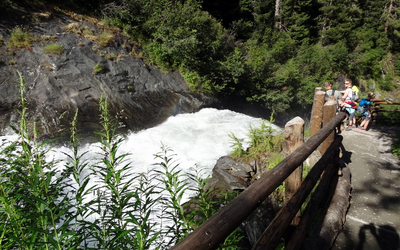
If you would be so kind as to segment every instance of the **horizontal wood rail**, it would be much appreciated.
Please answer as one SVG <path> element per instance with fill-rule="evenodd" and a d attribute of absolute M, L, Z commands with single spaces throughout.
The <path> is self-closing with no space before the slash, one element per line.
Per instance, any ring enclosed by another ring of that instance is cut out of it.
<path fill-rule="evenodd" d="M 305 161 L 310 154 L 320 146 L 329 135 L 331 135 L 337 126 L 345 117 L 345 112 L 340 112 L 309 139 L 275 167 L 261 176 L 260 178 L 244 191 L 225 207 L 211 217 L 180 242 L 171 249 L 176 250 L 199 250 L 216 249 L 224 240 L 231 233 L 288 177 L 291 173 Z M 323 168 L 317 167 L 312 176 L 307 178 L 311 179 L 309 184 L 304 184 L 296 194 L 291 199 L 296 201 L 296 203 L 304 198 L 303 190 L 309 189 L 309 185 L 314 182 L 315 176 L 319 175 Z M 286 225 L 291 219 L 286 216 L 287 210 L 281 212 L 284 216 Z M 326 157 L 320 158 L 324 165 L 327 165 L 326 158 L 329 158 L 329 152 Z M 332 147 L 338 147 L 336 141 Z M 336 151 L 329 148 L 327 151 Z"/>
<path fill-rule="evenodd" d="M 390 115 L 398 113 L 400 113 L 400 110 L 387 110 L 382 106 L 379 105 L 400 105 L 400 103 L 398 102 L 386 102 L 388 101 L 374 99 L 374 100 L 371 101 L 374 103 L 374 107 L 371 108 L 372 116 L 372 121 L 375 123 L 380 120 L 400 120 L 400 117 L 392 117 L 384 116 L 383 113 L 389 113 Z"/>
<path fill-rule="evenodd" d="M 291 221 L 314 187 L 322 174 L 337 155 L 339 150 L 339 147 L 342 141 L 342 137 L 337 137 L 322 157 L 311 170 L 302 183 L 300 187 L 296 192 L 293 197 L 289 200 L 270 224 L 261 237 L 253 247 L 253 250 L 271 249 L 275 249 L 278 245 L 286 229 L 289 225 Z M 293 240 L 289 240 L 293 243 L 291 245 L 293 249 L 297 249 L 292 245 L 300 242 L 296 238 Z M 330 178 L 326 178 L 327 181 L 330 182 Z M 337 167 L 333 169 L 337 171 Z M 328 175 L 332 172 L 331 170 Z"/>

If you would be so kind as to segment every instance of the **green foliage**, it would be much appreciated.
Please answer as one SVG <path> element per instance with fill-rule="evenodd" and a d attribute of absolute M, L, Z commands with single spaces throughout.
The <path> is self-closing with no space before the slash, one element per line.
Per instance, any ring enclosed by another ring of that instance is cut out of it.
<path fill-rule="evenodd" d="M 100 34 L 98 38 L 98 42 L 100 46 L 105 47 L 109 45 L 114 39 L 114 35 L 111 31 L 107 30 L 105 30 Z"/>
<path fill-rule="evenodd" d="M 240 139 L 236 137 L 233 133 L 229 134 L 229 135 L 232 140 L 231 144 L 231 148 L 233 148 L 233 152 L 232 150 L 231 154 L 233 156 L 241 157 L 246 154 L 245 148 L 244 150 L 243 147 L 243 143 L 244 139 Z"/>
<path fill-rule="evenodd" d="M 110 1 L 106 0 L 96 2 L 90 1 L 83 3 L 77 0 L 55 1 L 75 8 L 82 5 L 82 10 L 92 7 L 92 12 L 102 12 L 105 16 L 105 22 L 119 27 L 124 35 L 130 36 L 130 40 L 142 48 L 140 57 L 165 72 L 180 71 L 190 86 L 191 90 L 235 98 L 242 98 L 277 112 L 282 112 L 297 106 L 304 107 L 312 102 L 315 87 L 320 86 L 325 81 L 331 81 L 338 78 L 339 74 L 347 75 L 357 82 L 374 81 L 379 91 L 392 91 L 399 78 L 397 56 L 400 52 L 399 8 L 395 3 L 389 11 L 387 0 L 353 2 L 342 0 L 337 0 L 334 5 L 328 0 L 284 1 L 203 1 L 193 0 L 185 1 L 161 0 Z M 93 31 L 76 23 L 72 23 L 63 28 L 106 47 L 115 39 L 111 32 L 95 36 Z M 7 42 L 11 48 L 30 48 L 33 39 L 24 39 L 14 38 Z M 4 1 L 2 3 L 23 4 L 20 0 Z M 46 3 L 49 1 L 39 0 L 38 3 Z"/>
<path fill-rule="evenodd" d="M 172 71 L 179 68 L 192 89 L 211 92 L 227 96 L 238 96 L 278 112 L 284 111 L 296 106 L 306 106 L 312 102 L 314 89 L 325 81 L 331 81 L 341 73 L 349 75 L 354 79 L 371 79 L 378 83 L 378 88 L 390 90 L 397 78 L 398 74 L 383 78 L 382 68 L 389 50 L 398 51 L 396 33 L 398 29 L 397 7 L 389 14 L 381 7 L 386 5 L 385 1 L 355 3 L 342 0 L 333 4 L 327 0 L 311 1 L 279 1 L 280 5 L 275 13 L 275 1 L 240 1 L 236 3 L 215 1 L 150 1 L 141 0 L 137 1 L 127 1 L 117 8 L 108 8 L 106 14 L 128 34 L 134 35 L 134 39 L 143 43 L 145 59 L 165 71 Z M 207 10 L 211 15 L 200 10 Z M 214 18 L 220 18 L 220 22 Z"/>
<path fill-rule="evenodd" d="M 274 153 L 277 152 L 281 152 L 283 145 L 284 139 L 283 135 L 279 133 L 279 131 L 271 126 L 274 123 L 273 114 L 272 114 L 268 122 L 262 122 L 259 128 L 255 128 L 251 126 L 249 130 L 249 142 L 250 146 L 248 150 L 243 150 L 243 143 L 244 139 L 237 138 L 234 134 L 230 134 L 232 141 L 231 147 L 233 148 L 232 156 L 236 156 L 240 158 L 250 157 L 253 159 L 259 158 L 261 155 Z"/>
<path fill-rule="evenodd" d="M 105 72 L 105 67 L 100 63 L 98 63 L 94 66 L 93 71 L 93 75 L 101 74 Z"/>
<path fill-rule="evenodd" d="M 13 49 L 17 49 L 22 48 L 31 49 L 32 43 L 34 39 L 34 37 L 31 33 L 30 29 L 28 27 L 22 26 L 16 26 L 15 28 L 11 30 L 11 40 L 7 41 L 7 46 Z"/>
<path fill-rule="evenodd" d="M 67 226 L 59 222 L 64 219 L 72 205 L 68 199 L 59 198 L 68 195 L 65 172 L 58 170 L 54 168 L 57 162 L 53 161 L 46 161 L 45 154 L 51 149 L 45 145 L 49 142 L 40 143 L 37 139 L 37 131 L 34 124 L 32 130 L 28 129 L 26 101 L 24 97 L 25 89 L 23 78 L 19 72 L 20 77 L 21 109 L 18 111 L 21 117 L 20 123 L 11 126 L 19 136 L 18 142 L 7 142 L 3 144 L 0 154 L 0 174 L 1 178 L 0 189 L 0 201 L 2 209 L 0 215 L 2 233 L 0 239 L 0 245 L 2 249 L 33 249 L 37 248 L 54 249 L 62 249 L 61 241 L 65 241 L 68 237 Z"/>
<path fill-rule="evenodd" d="M 56 44 L 51 44 L 47 45 L 44 49 L 44 53 L 49 54 L 54 54 L 61 55 L 63 52 L 64 51 L 64 47 L 62 45 Z"/>
<path fill-rule="evenodd" d="M 392 153 L 395 156 L 399 158 L 400 158 L 400 140 L 396 140 L 392 145 L 391 147 Z"/>
<path fill-rule="evenodd" d="M 155 164 L 156 168 L 145 173 L 133 174 L 131 163 L 127 161 L 128 154 L 119 154 L 119 149 L 124 139 L 115 132 L 121 125 L 116 117 L 111 117 L 108 100 L 102 97 L 99 104 L 101 131 L 97 133 L 100 137 L 100 154 L 94 159 L 88 159 L 87 152 L 82 152 L 79 147 L 80 140 L 77 136 L 77 110 L 71 124 L 71 151 L 64 153 L 68 158 L 64 163 L 47 159 L 46 155 L 51 149 L 47 142 L 41 143 L 37 140 L 36 126 L 31 129 L 27 119 L 27 112 L 25 96 L 25 86 L 20 75 L 21 108 L 19 112 L 21 121 L 11 126 L 19 136 L 17 141 L 3 141 L 0 150 L 0 209 L 0 249 L 7 249 L 168 249 L 219 210 L 221 202 L 224 206 L 237 194 L 227 194 L 219 200 L 212 199 L 212 190 L 204 190 L 208 177 L 204 178 L 198 173 L 188 175 L 181 172 L 167 147 L 162 147 L 162 152 L 155 156 L 161 161 Z M 238 229 L 221 244 L 221 249 L 238 249 L 237 245 L 241 238 Z M 183 204 L 183 198 L 189 190 L 195 193 L 193 200 L 200 209 L 187 213 Z M 154 220 L 158 215 L 162 222 Z"/>

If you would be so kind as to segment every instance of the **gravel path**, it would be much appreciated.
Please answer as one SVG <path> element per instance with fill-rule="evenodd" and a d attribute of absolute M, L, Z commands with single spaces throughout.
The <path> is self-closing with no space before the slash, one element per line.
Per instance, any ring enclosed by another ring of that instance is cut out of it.
<path fill-rule="evenodd" d="M 346 222 L 344 228 L 337 238 L 332 249 L 359 250 L 400 250 L 400 161 L 391 154 L 391 145 L 395 138 L 400 138 L 400 128 L 371 126 L 371 130 L 363 131 L 356 129 L 342 132 L 343 138 L 344 154 L 343 158 L 351 170 L 352 176 L 352 195 L 349 209 L 346 218 Z"/>

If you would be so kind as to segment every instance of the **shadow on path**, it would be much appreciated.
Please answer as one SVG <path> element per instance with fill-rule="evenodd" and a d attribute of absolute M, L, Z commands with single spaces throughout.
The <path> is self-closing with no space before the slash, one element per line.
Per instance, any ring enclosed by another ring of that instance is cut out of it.
<path fill-rule="evenodd" d="M 375 238 L 378 243 L 381 250 L 396 250 L 399 248 L 400 244 L 399 236 L 394 228 L 388 225 L 378 226 L 377 228 L 374 224 L 370 223 L 372 224 L 365 225 L 360 228 L 359 235 L 359 242 L 357 246 L 356 250 L 366 250 L 370 249 L 368 246 L 364 248 L 364 244 L 366 240 L 366 231 L 368 230 Z"/>

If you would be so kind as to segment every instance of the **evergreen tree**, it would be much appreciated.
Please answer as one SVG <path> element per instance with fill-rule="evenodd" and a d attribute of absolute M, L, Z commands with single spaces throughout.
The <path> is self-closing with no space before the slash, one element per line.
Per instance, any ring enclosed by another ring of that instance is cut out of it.
<path fill-rule="evenodd" d="M 321 14 L 318 18 L 321 34 L 321 38 L 322 44 L 329 44 L 337 42 L 343 39 L 347 40 L 351 34 L 353 30 L 360 25 L 362 20 L 361 17 L 362 11 L 359 6 L 357 2 L 349 0 L 338 0 L 334 1 L 330 0 L 318 0 L 322 7 L 319 9 Z"/>

